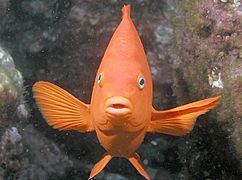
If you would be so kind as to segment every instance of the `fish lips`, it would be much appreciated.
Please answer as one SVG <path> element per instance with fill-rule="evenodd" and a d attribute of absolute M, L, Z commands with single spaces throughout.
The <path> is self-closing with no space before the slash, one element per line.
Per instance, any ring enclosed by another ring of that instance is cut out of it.
<path fill-rule="evenodd" d="M 130 117 L 132 113 L 132 105 L 130 101 L 128 99 L 121 96 L 117 96 L 109 98 L 108 98 L 105 103 L 105 107 L 106 107 L 105 111 L 108 117 L 112 118 L 113 119 L 125 119 Z"/>

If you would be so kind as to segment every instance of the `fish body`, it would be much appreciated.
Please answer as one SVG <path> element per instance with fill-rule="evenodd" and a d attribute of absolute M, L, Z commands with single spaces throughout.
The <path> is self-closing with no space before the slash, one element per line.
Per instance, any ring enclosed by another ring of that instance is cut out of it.
<path fill-rule="evenodd" d="M 96 82 L 98 81 L 99 75 L 103 75 L 103 85 L 101 86 L 96 83 L 94 85 L 90 107 L 94 125 L 99 141 L 109 154 L 113 156 L 124 156 L 126 157 L 133 153 L 139 146 L 143 140 L 146 131 L 150 120 L 151 120 L 152 100 L 152 82 L 151 75 L 143 46 L 133 23 L 130 17 L 130 7 L 126 5 L 123 9 L 123 18 L 110 41 L 110 42 L 104 55 L 96 75 Z M 126 109 L 131 112 L 120 114 L 107 112 L 109 107 L 115 109 L 115 104 L 118 110 Z M 138 79 L 144 77 L 145 88 L 141 89 L 138 86 Z"/>
<path fill-rule="evenodd" d="M 139 156 L 136 151 L 142 142 L 147 132 L 155 132 L 177 136 L 184 135 L 192 130 L 197 117 L 212 108 L 218 103 L 220 96 L 197 101 L 192 103 L 168 110 L 155 110 L 152 106 L 152 81 L 149 67 L 143 46 L 135 27 L 130 17 L 130 4 L 122 8 L 123 18 L 113 35 L 106 50 L 97 72 L 93 88 L 91 102 L 90 104 L 86 104 L 76 98 L 61 88 L 51 83 L 42 81 L 34 83 L 33 90 L 35 99 L 44 117 L 49 124 L 55 128 L 61 130 L 75 130 L 83 132 L 91 131 L 95 131 L 100 144 L 105 148 L 106 152 L 99 162 L 96 163 L 91 172 L 89 179 L 97 175 L 113 157 L 123 157 L 129 160 L 142 176 L 149 180 L 150 178 L 142 164 Z"/>

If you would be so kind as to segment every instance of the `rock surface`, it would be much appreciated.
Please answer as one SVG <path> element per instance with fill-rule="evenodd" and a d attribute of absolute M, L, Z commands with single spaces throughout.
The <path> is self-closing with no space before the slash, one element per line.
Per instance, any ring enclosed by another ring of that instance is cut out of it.
<path fill-rule="evenodd" d="M 13 59 L 9 53 L 0 46 L 0 129 L 5 127 L 9 125 L 9 118 L 14 112 L 11 110 L 14 109 L 20 104 L 25 107 L 23 102 L 20 100 L 22 100 L 23 86 L 23 79 L 22 75 L 16 68 Z M 1 135 L 1 130 L 0 133 Z"/>
<path fill-rule="evenodd" d="M 242 78 L 242 56 L 241 58 L 242 45 L 241 41 L 242 37 L 242 26 L 241 22 L 242 16 L 242 7 L 238 2 L 230 1 L 226 3 L 207 1 L 198 2 L 192 1 L 186 4 L 177 1 L 178 12 L 180 16 L 176 16 L 173 20 L 176 31 L 176 48 L 179 53 L 178 66 L 178 71 L 182 73 L 182 79 L 178 77 L 177 82 L 180 84 L 185 84 L 187 91 L 179 92 L 182 88 L 175 86 L 175 91 L 181 103 L 187 102 L 187 96 L 191 99 L 202 98 L 218 94 L 222 94 L 222 100 L 216 111 L 211 112 L 209 115 L 204 116 L 205 121 L 199 121 L 194 131 L 186 137 L 184 145 L 179 146 L 181 159 L 187 166 L 193 180 L 201 177 L 214 179 L 221 177 L 224 179 L 237 179 L 241 175 L 242 139 L 242 116 L 241 112 L 242 98 L 241 90 L 242 86 L 241 82 Z M 187 65 L 192 64 L 192 66 Z"/>
<path fill-rule="evenodd" d="M 153 104 L 158 109 L 166 109 L 201 99 L 218 95 L 222 95 L 221 104 L 211 112 L 198 118 L 195 128 L 191 133 L 183 137 L 174 137 L 157 134 L 148 134 L 139 150 L 142 159 L 152 179 L 241 179 L 242 139 L 242 108 L 242 34 L 241 30 L 242 8 L 241 1 L 235 0 L 221 1 L 206 0 L 202 1 L 190 0 L 166 0 L 156 1 L 140 0 L 135 2 L 110 0 L 106 1 L 92 1 L 68 0 L 64 1 L 32 0 L 0 0 L 0 98 L 0 135 L 0 179 L 87 179 L 93 164 L 99 160 L 104 152 L 97 140 L 94 133 L 60 132 L 48 126 L 38 111 L 32 98 L 31 87 L 34 82 L 40 80 L 46 80 L 54 83 L 64 88 L 86 103 L 90 102 L 91 91 L 96 71 L 108 42 L 120 19 L 122 4 L 131 2 L 132 8 L 132 18 L 142 39 L 151 68 L 154 86 L 154 93 Z M 126 160 L 117 158 L 112 160 L 101 174 L 95 179 L 143 179 Z"/>

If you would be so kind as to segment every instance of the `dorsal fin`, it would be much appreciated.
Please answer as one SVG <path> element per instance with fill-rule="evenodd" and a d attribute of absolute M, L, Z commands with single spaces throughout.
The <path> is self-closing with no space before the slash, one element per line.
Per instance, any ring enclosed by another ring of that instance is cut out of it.
<path fill-rule="evenodd" d="M 130 16 L 131 10 L 131 6 L 129 5 L 124 5 L 122 9 L 122 19 L 120 23 L 116 29 L 112 37 L 104 54 L 100 67 L 101 70 L 103 66 L 105 67 L 109 67 L 111 63 L 112 67 L 112 68 L 109 69 L 120 69 L 120 65 L 125 66 L 127 66 L 133 63 L 134 64 L 142 64 L 142 68 L 149 68 L 144 49 L 140 38 L 136 29 Z"/>
<path fill-rule="evenodd" d="M 131 6 L 129 5 L 124 5 L 122 9 L 123 17 L 124 19 L 124 17 L 129 18 L 130 18 Z"/>

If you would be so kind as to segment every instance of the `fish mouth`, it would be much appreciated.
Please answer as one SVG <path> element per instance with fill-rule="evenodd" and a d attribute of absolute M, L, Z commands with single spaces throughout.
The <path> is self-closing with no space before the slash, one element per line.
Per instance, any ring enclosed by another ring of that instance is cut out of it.
<path fill-rule="evenodd" d="M 127 116 L 131 114 L 131 105 L 130 101 L 126 98 L 120 96 L 117 96 L 109 98 L 106 101 L 106 108 L 105 112 L 110 115 L 116 117 L 123 117 Z"/>

